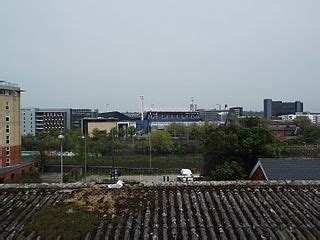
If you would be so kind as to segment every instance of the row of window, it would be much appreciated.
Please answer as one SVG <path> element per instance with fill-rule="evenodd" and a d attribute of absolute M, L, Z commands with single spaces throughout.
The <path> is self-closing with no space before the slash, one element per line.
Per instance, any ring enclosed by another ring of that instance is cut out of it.
<path fill-rule="evenodd" d="M 43 116 L 59 116 L 63 117 L 65 115 L 62 113 L 44 113 Z"/>
<path fill-rule="evenodd" d="M 192 119 L 199 118 L 199 116 L 191 115 L 152 115 L 148 118 L 151 119 L 173 119 L 171 118 L 178 119 Z"/>
<path fill-rule="evenodd" d="M 0 89 L 0 95 L 14 96 L 18 96 L 18 92 L 14 90 L 2 89 Z"/>
<path fill-rule="evenodd" d="M 6 122 L 6 141 L 6 145 L 9 145 L 10 143 L 10 113 L 8 112 L 7 111 L 5 120 Z M 10 90 L 6 90 L 0 89 L 0 95 L 11 95 L 16 96 L 18 92 Z M 10 146 L 6 146 L 6 167 L 9 167 L 10 165 Z M 6 102 L 5 110 L 10 110 L 10 106 L 9 102 Z"/>

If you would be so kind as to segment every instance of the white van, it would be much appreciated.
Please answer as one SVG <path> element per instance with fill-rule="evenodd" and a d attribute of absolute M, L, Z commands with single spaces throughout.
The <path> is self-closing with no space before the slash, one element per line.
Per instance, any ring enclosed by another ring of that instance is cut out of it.
<path fill-rule="evenodd" d="M 194 181 L 194 178 L 192 173 L 190 169 L 181 169 L 180 173 L 181 174 L 177 176 L 177 181 L 187 182 L 188 181 Z"/>

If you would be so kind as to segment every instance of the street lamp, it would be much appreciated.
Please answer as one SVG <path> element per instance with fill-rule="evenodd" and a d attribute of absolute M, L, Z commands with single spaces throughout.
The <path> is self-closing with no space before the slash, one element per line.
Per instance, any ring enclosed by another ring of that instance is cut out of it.
<path fill-rule="evenodd" d="M 152 165 L 152 154 L 151 156 L 152 152 L 151 138 L 151 134 L 149 131 L 148 135 L 149 145 L 149 167 L 151 171 Z"/>
<path fill-rule="evenodd" d="M 63 145 L 64 135 L 60 134 L 58 137 L 59 142 L 60 140 L 61 146 L 60 158 L 61 162 L 61 185 L 63 182 Z"/>
<path fill-rule="evenodd" d="M 114 128 L 111 129 L 112 139 L 112 166 L 113 178 L 113 182 L 114 184 L 116 179 L 115 168 L 115 160 L 114 145 L 114 131 L 113 133 Z"/>
<path fill-rule="evenodd" d="M 84 180 L 86 183 L 87 168 L 87 140 L 86 136 L 83 136 L 80 138 L 84 139 L 84 145 L 85 143 L 84 150 L 85 157 L 84 170 Z"/>

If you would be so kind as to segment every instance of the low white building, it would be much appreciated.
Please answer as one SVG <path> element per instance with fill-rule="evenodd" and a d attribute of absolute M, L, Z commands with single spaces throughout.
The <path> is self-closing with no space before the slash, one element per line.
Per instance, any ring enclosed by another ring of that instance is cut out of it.
<path fill-rule="evenodd" d="M 297 113 L 295 114 L 281 115 L 280 118 L 284 121 L 292 121 L 296 119 L 298 117 L 307 117 L 310 121 L 311 123 L 320 125 L 320 114 L 318 113 Z"/>

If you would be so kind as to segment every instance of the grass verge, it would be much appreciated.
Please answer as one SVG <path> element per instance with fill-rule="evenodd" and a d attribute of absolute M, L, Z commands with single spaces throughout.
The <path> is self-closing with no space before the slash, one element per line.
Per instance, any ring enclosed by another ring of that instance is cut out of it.
<path fill-rule="evenodd" d="M 56 237 L 60 235 L 63 239 L 80 239 L 88 232 L 94 228 L 94 226 L 98 224 L 98 215 L 93 212 L 89 212 L 85 210 L 81 207 L 74 204 L 64 206 L 46 207 L 41 210 L 33 217 L 33 221 L 28 225 L 26 226 L 25 230 L 30 233 L 34 231 L 42 237 Z"/>
<path fill-rule="evenodd" d="M 153 155 L 151 159 L 152 167 L 155 168 L 165 169 L 174 168 L 194 168 L 201 169 L 203 164 L 203 159 L 202 154 L 190 154 L 186 155 Z M 149 168 L 150 160 L 149 155 L 131 154 L 133 155 L 115 155 L 115 163 L 116 167 L 139 168 Z M 88 158 L 88 164 L 98 166 L 112 166 L 112 156 L 105 156 L 103 157 L 97 157 L 99 158 L 91 157 Z M 64 158 L 64 164 L 68 165 L 80 165 L 82 162 L 74 158 Z M 46 162 L 47 165 L 56 165 L 60 164 L 60 158 L 49 158 Z"/>

